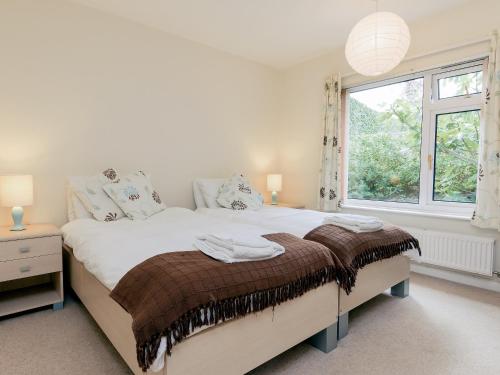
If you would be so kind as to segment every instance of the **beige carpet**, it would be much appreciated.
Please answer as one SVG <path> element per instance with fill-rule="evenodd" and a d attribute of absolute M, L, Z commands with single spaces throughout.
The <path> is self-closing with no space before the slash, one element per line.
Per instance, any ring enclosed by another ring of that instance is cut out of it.
<path fill-rule="evenodd" d="M 454 374 L 500 374 L 500 294 L 484 291 L 418 275 L 412 275 L 411 296 L 405 299 L 394 298 L 387 295 L 381 295 L 351 313 L 351 322 L 349 334 L 332 353 L 325 354 L 305 344 L 299 345 L 253 371 L 251 375 L 276 374 L 405 374 Z M 23 374 L 130 374 L 126 366 L 79 302 L 69 297 L 63 311 L 44 310 L 0 320 L 0 375 Z"/>

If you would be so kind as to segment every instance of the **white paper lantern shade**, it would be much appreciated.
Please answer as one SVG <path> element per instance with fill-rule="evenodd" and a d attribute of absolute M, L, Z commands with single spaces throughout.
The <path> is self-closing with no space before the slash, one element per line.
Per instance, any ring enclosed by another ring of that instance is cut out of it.
<path fill-rule="evenodd" d="M 377 76 L 388 72 L 394 68 L 402 61 L 408 50 L 411 38 L 409 28 L 403 19 L 394 13 L 388 12 L 376 12 L 360 20 L 351 31 L 348 38 L 345 49 L 345 54 L 348 62 L 355 71 L 366 76 Z"/>

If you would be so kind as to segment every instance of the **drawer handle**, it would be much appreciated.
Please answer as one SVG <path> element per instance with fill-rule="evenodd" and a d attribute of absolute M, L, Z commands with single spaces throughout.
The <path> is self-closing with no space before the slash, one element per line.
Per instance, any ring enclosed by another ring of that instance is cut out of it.
<path fill-rule="evenodd" d="M 20 267 L 19 271 L 23 273 L 31 271 L 31 266 L 27 265 L 29 266 L 24 266 Z"/>
<path fill-rule="evenodd" d="M 30 252 L 30 247 L 21 247 L 20 249 L 19 247 L 19 252 L 22 253 L 26 253 Z"/>

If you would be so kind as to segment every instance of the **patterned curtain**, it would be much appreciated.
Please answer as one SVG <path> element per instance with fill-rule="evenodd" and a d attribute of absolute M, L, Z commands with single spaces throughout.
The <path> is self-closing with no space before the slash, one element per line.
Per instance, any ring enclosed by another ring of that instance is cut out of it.
<path fill-rule="evenodd" d="M 500 186 L 500 52 L 498 46 L 498 33 L 496 30 L 492 36 L 490 52 L 488 62 L 488 67 L 487 76 L 485 80 L 486 87 L 483 91 L 484 99 L 481 114 L 480 145 L 480 149 L 477 192 L 477 204 L 472 219 L 472 224 L 482 228 L 492 228 L 500 230 L 500 194 L 499 190 Z"/>
<path fill-rule="evenodd" d="M 341 206 L 341 186 L 340 181 L 341 159 L 341 140 L 340 136 L 341 106 L 341 86 L 340 75 L 330 77 L 326 82 L 324 90 L 325 100 L 324 127 L 322 141 L 322 151 L 320 175 L 319 209 L 325 211 L 337 211 Z"/>

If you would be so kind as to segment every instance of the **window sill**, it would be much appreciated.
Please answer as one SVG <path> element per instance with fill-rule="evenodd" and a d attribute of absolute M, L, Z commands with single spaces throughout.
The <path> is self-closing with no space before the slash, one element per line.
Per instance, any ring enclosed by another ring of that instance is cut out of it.
<path fill-rule="evenodd" d="M 471 216 L 463 214 L 451 213 L 441 213 L 416 210 L 381 207 L 351 205 L 347 204 L 342 206 L 342 208 L 351 209 L 371 211 L 398 214 L 414 216 L 434 218 L 443 219 L 448 219 L 466 221 L 471 221 Z"/>

